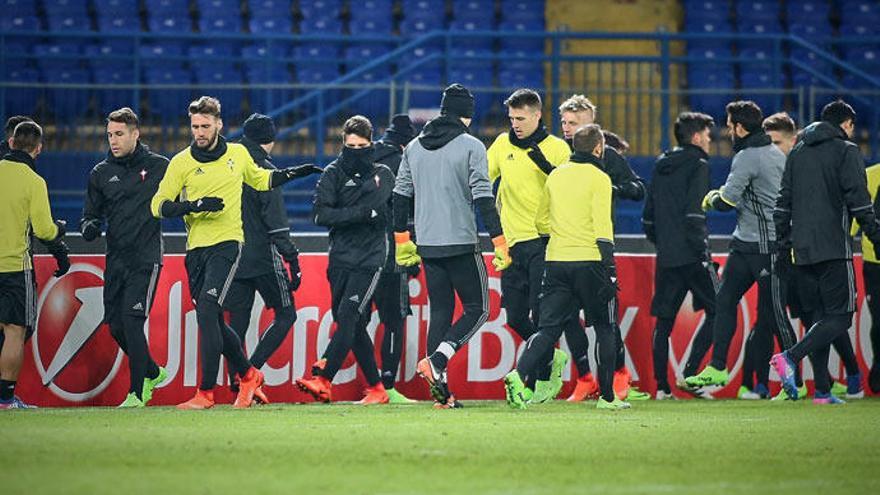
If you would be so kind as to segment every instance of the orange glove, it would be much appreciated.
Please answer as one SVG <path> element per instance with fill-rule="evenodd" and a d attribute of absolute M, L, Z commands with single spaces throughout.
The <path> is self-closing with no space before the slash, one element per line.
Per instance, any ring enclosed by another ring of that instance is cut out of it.
<path fill-rule="evenodd" d="M 505 238 L 502 234 L 492 239 L 493 244 L 495 247 L 494 252 L 494 256 L 492 263 L 497 271 L 503 271 L 511 265 L 512 261 L 507 243 Z"/>

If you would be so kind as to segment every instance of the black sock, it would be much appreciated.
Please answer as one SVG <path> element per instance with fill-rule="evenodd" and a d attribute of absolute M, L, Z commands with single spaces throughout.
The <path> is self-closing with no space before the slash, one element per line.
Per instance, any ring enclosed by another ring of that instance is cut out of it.
<path fill-rule="evenodd" d="M 293 307 L 289 306 L 275 309 L 275 319 L 262 335 L 259 343 L 251 356 L 251 364 L 259 370 L 281 345 L 289 333 L 296 319 L 296 313 Z"/>
<path fill-rule="evenodd" d="M 658 389 L 668 393 L 670 392 L 670 386 L 668 382 L 668 363 L 669 341 L 675 318 L 658 318 L 653 335 L 653 360 L 654 374 Z"/>
<path fill-rule="evenodd" d="M 0 400 L 5 401 L 9 401 L 13 399 L 14 395 L 14 391 L 16 383 L 15 381 L 4 380 L 0 380 Z"/>
<path fill-rule="evenodd" d="M 141 400 L 149 353 L 143 329 L 146 318 L 139 315 L 125 314 L 122 318 L 123 322 L 129 362 L 130 380 L 130 386 L 129 393 L 133 393 Z"/>
<path fill-rule="evenodd" d="M 600 388 L 600 392 L 603 399 L 609 402 L 613 402 L 615 398 L 615 394 L 613 388 L 613 376 L 616 369 L 616 360 L 619 350 L 619 342 L 617 338 L 615 329 L 609 324 L 605 324 L 597 323 L 594 327 L 596 334 L 597 341 L 596 346 L 596 358 L 598 365 L 598 371 Z"/>

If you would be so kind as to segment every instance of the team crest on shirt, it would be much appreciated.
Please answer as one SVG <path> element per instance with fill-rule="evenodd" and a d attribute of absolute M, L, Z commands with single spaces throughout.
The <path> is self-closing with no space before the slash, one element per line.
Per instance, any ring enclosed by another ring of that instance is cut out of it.
<path fill-rule="evenodd" d="M 514 160 L 514 155 L 515 154 L 511 153 L 507 156 L 507 160 L 510 161 Z"/>
<path fill-rule="evenodd" d="M 234 170 L 234 160 L 231 158 L 227 160 L 227 165 L 231 171 Z"/>

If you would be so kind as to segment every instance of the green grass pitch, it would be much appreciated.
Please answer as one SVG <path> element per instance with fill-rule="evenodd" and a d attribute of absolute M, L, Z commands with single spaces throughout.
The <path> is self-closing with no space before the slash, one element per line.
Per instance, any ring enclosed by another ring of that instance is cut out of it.
<path fill-rule="evenodd" d="M 240 412 L 224 405 L 205 412 L 180 412 L 167 407 L 120 411 L 103 408 L 0 411 L 0 494 L 144 493 L 157 494 L 419 494 L 423 493 L 512 494 L 782 494 L 880 494 L 880 400 L 868 399 L 837 407 L 798 403 L 723 401 L 640 402 L 629 411 L 609 412 L 595 410 L 595 403 L 569 404 L 561 401 L 520 411 L 509 410 L 503 402 L 469 402 L 462 410 L 433 410 L 427 402 L 412 406 L 296 405 L 266 406 Z"/>

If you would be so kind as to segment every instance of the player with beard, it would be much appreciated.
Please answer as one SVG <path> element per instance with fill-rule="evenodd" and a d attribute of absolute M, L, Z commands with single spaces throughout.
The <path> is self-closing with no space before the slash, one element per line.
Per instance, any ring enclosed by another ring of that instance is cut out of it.
<path fill-rule="evenodd" d="M 201 382 L 195 396 L 177 407 L 181 409 L 208 409 L 215 404 L 213 392 L 218 375 L 221 353 L 240 378 L 240 388 L 234 403 L 235 408 L 246 408 L 252 406 L 254 393 L 263 383 L 263 374 L 251 365 L 244 353 L 241 342 L 235 332 L 226 325 L 221 309 L 237 268 L 244 236 L 242 225 L 242 187 L 245 183 L 259 191 L 265 191 L 295 179 L 315 173 L 321 169 L 311 164 L 274 171 L 258 167 L 244 146 L 237 143 L 228 143 L 220 133 L 223 127 L 220 103 L 216 98 L 204 96 L 188 105 L 193 143 L 171 159 L 167 171 L 151 204 L 152 215 L 160 218 L 183 217 L 187 227 L 187 250 L 185 263 L 191 296 L 196 305 L 202 370 Z"/>

